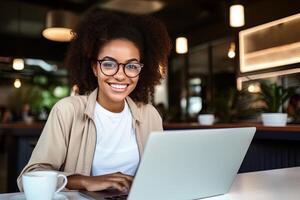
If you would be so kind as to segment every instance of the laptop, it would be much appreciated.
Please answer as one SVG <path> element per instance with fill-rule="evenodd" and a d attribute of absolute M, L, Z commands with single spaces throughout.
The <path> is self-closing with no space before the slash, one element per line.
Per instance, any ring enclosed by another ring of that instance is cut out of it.
<path fill-rule="evenodd" d="M 205 198 L 219 195 L 226 194 L 229 190 L 239 169 L 250 144 L 253 138 L 256 128 L 252 127 L 244 128 L 208 129 L 181 130 L 154 132 L 151 133 L 146 145 L 145 150 L 128 196 L 125 194 L 115 194 L 111 191 L 94 192 L 80 191 L 82 195 L 91 199 L 101 200 L 110 199 L 145 200 L 188 200 Z"/>

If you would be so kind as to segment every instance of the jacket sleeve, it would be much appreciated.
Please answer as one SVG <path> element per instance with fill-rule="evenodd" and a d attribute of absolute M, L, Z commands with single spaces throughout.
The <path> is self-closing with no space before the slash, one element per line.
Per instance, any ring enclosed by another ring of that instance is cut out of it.
<path fill-rule="evenodd" d="M 151 133 L 153 131 L 162 131 L 163 129 L 163 124 L 162 119 L 159 113 L 153 105 L 149 104 L 148 104 L 144 106 L 144 109 L 142 109 L 142 117 L 144 122 L 143 123 L 143 128 L 146 128 L 143 130 L 147 130 L 147 135 Z"/>
<path fill-rule="evenodd" d="M 150 125 L 149 127 L 151 131 L 162 131 L 163 129 L 163 122 L 161 116 L 157 110 L 154 106 L 150 105 L 149 108 L 150 111 L 149 114 L 151 113 L 150 120 L 147 122 L 151 124 Z"/>
<path fill-rule="evenodd" d="M 56 104 L 53 108 L 50 113 L 47 121 L 40 137 L 33 151 L 30 159 L 28 163 L 24 168 L 17 179 L 17 183 L 20 191 L 23 191 L 22 182 L 21 178 L 23 174 L 30 171 L 45 170 L 52 170 L 59 171 L 63 165 L 66 157 L 68 142 L 68 131 L 69 131 L 66 125 L 69 122 L 66 122 L 67 118 L 63 116 L 72 113 L 66 113 L 61 110 L 62 105 Z M 68 117 L 69 119 L 73 117 Z M 64 173 L 66 175 L 70 175 L 65 173 Z"/>

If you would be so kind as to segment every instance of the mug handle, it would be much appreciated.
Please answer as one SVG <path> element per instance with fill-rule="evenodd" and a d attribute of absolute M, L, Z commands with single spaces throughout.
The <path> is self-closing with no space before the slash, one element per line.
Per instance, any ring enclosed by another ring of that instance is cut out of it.
<path fill-rule="evenodd" d="M 57 178 L 58 176 L 58 178 L 61 177 L 64 179 L 62 186 L 58 189 L 57 189 L 55 193 L 59 193 L 60 191 L 64 189 L 67 184 L 68 181 L 66 176 L 62 174 L 58 174 Z"/>

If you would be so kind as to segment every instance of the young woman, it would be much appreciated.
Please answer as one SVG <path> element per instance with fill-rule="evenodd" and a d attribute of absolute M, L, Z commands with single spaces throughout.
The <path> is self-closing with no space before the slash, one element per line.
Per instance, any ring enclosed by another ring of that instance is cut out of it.
<path fill-rule="evenodd" d="M 148 16 L 119 15 L 113 13 L 94 10 L 89 12 L 74 31 L 74 36 L 66 60 L 67 67 L 69 68 L 73 83 L 78 86 L 80 95 L 63 99 L 54 106 L 50 114 L 29 162 L 22 171 L 18 179 L 18 187 L 22 190 L 21 177 L 23 173 L 36 170 L 55 170 L 60 171 L 68 176 L 68 189 L 83 189 L 91 191 L 96 191 L 113 188 L 123 191 L 128 191 L 138 166 L 148 136 L 151 131 L 162 130 L 162 121 L 158 111 L 149 102 L 153 96 L 154 86 L 159 83 L 167 64 L 167 57 L 171 50 L 170 40 L 165 27 L 160 21 Z"/>

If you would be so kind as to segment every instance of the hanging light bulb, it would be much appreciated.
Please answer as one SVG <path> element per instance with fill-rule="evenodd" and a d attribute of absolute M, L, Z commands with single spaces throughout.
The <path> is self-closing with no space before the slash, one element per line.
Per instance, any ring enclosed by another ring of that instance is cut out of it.
<path fill-rule="evenodd" d="M 230 6 L 230 26 L 233 27 L 239 27 L 244 26 L 245 22 L 244 12 L 244 8 L 243 5 L 239 4 L 234 5 Z"/>
<path fill-rule="evenodd" d="M 13 61 L 13 69 L 18 70 L 23 70 L 24 68 L 24 60 L 21 58 L 15 58 Z"/>
<path fill-rule="evenodd" d="M 228 52 L 228 57 L 230 58 L 234 58 L 236 54 L 235 53 L 235 43 L 233 42 L 231 42 L 230 45 Z"/>
<path fill-rule="evenodd" d="M 250 84 L 247 89 L 248 89 L 248 92 L 253 93 L 257 93 L 261 91 L 260 85 L 256 83 L 257 84 Z"/>
<path fill-rule="evenodd" d="M 24 68 L 24 60 L 21 58 L 19 57 L 22 57 L 20 53 L 20 47 L 18 44 L 17 49 L 17 55 L 14 56 L 18 56 L 17 57 L 13 59 L 13 64 L 12 66 L 14 70 L 23 70 Z M 18 35 L 17 42 L 19 43 L 21 39 L 21 21 L 22 23 L 21 18 L 21 7 L 20 2 L 17 7 L 17 13 L 18 17 L 17 24 L 17 29 Z"/>
<path fill-rule="evenodd" d="M 188 43 L 187 38 L 183 37 L 178 37 L 176 40 L 176 53 L 180 54 L 184 54 L 188 52 Z"/>
<path fill-rule="evenodd" d="M 14 84 L 15 89 L 16 88 L 20 88 L 22 84 L 21 83 L 20 79 L 16 78 L 18 79 L 15 79 Z"/>

